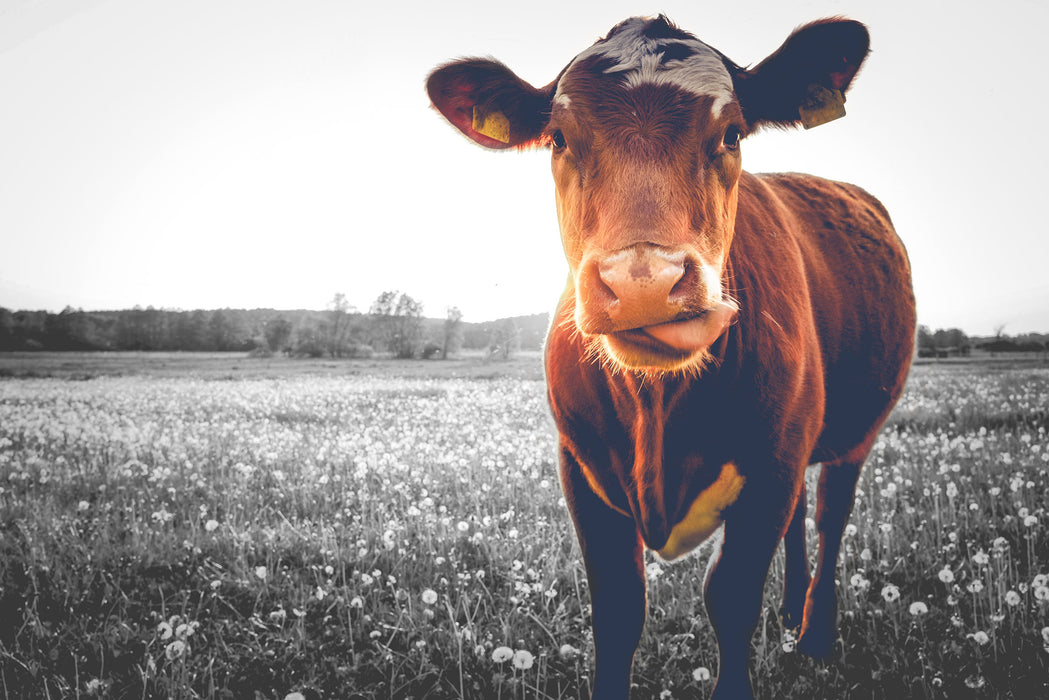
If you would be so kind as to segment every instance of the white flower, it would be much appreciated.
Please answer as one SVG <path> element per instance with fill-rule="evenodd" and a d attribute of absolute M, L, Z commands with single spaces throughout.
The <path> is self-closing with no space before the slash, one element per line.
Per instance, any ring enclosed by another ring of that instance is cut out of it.
<path fill-rule="evenodd" d="M 212 532 L 216 530 L 219 526 L 219 522 L 214 519 L 210 519 L 205 523 L 204 527 L 207 532 Z"/>
<path fill-rule="evenodd" d="M 438 599 L 438 594 L 432 589 L 428 588 L 422 591 L 421 598 L 423 603 L 427 605 L 432 605 L 436 603 Z"/>
<path fill-rule="evenodd" d="M 533 656 L 528 650 L 518 650 L 513 653 L 513 664 L 516 669 L 521 670 L 527 670 L 533 666 Z"/>
<path fill-rule="evenodd" d="M 707 681 L 711 678 L 711 674 L 708 668 L 700 666 L 693 670 L 692 675 L 695 680 L 701 682 Z"/>
<path fill-rule="evenodd" d="M 267 567 L 263 566 L 257 566 L 254 570 L 255 575 L 258 579 L 263 580 L 267 579 L 268 572 Z"/>
<path fill-rule="evenodd" d="M 898 587 L 892 584 L 886 584 L 883 588 L 881 594 L 885 601 L 892 603 L 899 599 L 900 593 Z"/>
<path fill-rule="evenodd" d="M 284 700 L 305 700 L 305 696 L 301 693 L 297 692 L 292 692 L 285 696 Z"/>
<path fill-rule="evenodd" d="M 188 654 L 189 648 L 185 642 L 181 640 L 176 640 L 168 644 L 165 650 L 165 655 L 168 660 L 174 660 L 182 657 Z"/>
<path fill-rule="evenodd" d="M 986 632 L 982 631 L 978 631 L 967 636 L 981 646 L 983 646 L 989 643 L 990 639 Z"/>
<path fill-rule="evenodd" d="M 1020 595 L 1014 590 L 1009 590 L 1005 595 L 1005 601 L 1009 606 L 1014 607 L 1018 605 L 1021 601 Z"/>
<path fill-rule="evenodd" d="M 929 613 L 928 612 L 928 608 L 925 603 L 920 601 L 916 601 L 911 604 L 909 608 L 910 614 L 915 617 Z"/>
<path fill-rule="evenodd" d="M 939 579 L 945 584 L 949 584 L 953 582 L 955 577 L 952 571 L 949 566 L 945 566 L 938 574 Z"/>
<path fill-rule="evenodd" d="M 506 646 L 495 647 L 492 653 L 492 660 L 498 663 L 503 663 L 514 657 L 514 651 L 510 648 Z"/>
<path fill-rule="evenodd" d="M 559 648 L 559 654 L 562 659 L 571 660 L 575 658 L 580 654 L 580 650 L 570 644 L 566 643 Z"/>
<path fill-rule="evenodd" d="M 166 621 L 161 621 L 158 626 L 157 629 L 160 634 L 160 639 L 165 640 L 170 639 L 173 635 L 173 629 L 171 624 Z"/>

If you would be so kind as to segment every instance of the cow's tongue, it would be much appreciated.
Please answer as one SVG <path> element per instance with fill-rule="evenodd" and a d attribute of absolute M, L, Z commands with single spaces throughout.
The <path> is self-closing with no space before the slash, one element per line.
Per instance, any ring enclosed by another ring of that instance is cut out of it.
<path fill-rule="evenodd" d="M 673 348 L 686 352 L 696 352 L 707 348 L 714 343 L 717 339 L 734 320 L 736 312 L 736 306 L 722 302 L 710 310 L 696 318 L 644 327 L 642 330 L 652 337 Z"/>

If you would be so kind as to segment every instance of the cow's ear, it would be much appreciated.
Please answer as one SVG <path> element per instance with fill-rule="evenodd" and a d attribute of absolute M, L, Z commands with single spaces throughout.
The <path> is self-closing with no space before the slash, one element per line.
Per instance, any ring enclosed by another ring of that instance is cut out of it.
<path fill-rule="evenodd" d="M 432 104 L 451 123 L 476 143 L 492 149 L 521 148 L 538 145 L 550 116 L 551 105 L 556 82 L 539 90 L 517 76 L 503 64 L 489 59 L 463 59 L 443 66 L 433 71 L 427 81 L 427 90 Z"/>
<path fill-rule="evenodd" d="M 800 123 L 809 128 L 844 116 L 844 95 L 869 51 L 869 33 L 863 24 L 849 19 L 833 18 L 816 21 L 795 30 L 778 50 L 753 68 L 740 72 L 735 76 L 736 90 L 744 115 L 752 128 L 767 125 L 786 127 Z"/>

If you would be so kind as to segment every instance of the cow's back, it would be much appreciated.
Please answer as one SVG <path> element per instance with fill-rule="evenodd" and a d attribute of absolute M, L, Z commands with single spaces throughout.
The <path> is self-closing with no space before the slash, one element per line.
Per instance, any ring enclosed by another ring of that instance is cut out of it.
<path fill-rule="evenodd" d="M 741 181 L 740 208 L 760 204 L 777 219 L 782 218 L 783 231 L 747 231 L 744 216 L 737 223 L 737 237 L 787 235 L 795 240 L 805 267 L 805 279 L 818 339 L 825 386 L 824 426 L 812 462 L 823 461 L 841 455 L 873 435 L 901 393 L 913 354 L 916 316 L 908 256 L 882 203 L 857 186 L 794 173 L 745 176 Z"/>

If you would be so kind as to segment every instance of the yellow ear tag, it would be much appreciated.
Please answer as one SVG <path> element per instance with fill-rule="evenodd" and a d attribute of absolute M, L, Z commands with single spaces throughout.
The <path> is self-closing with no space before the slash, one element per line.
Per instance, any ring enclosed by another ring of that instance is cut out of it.
<path fill-rule="evenodd" d="M 506 144 L 510 142 L 510 122 L 504 114 L 498 111 L 491 111 L 486 114 L 475 105 L 472 114 L 472 129 L 476 132 Z"/>
<path fill-rule="evenodd" d="M 844 97 L 840 90 L 827 88 L 818 84 L 811 84 L 808 89 L 807 94 L 799 108 L 799 115 L 805 130 L 818 126 L 845 116 Z"/>

